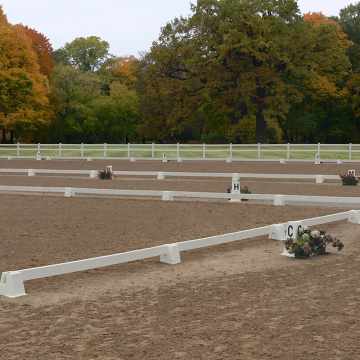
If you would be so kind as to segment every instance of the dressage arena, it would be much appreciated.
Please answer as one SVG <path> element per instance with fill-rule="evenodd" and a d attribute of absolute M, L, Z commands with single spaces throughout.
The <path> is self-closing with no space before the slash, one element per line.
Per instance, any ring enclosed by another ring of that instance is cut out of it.
<path fill-rule="evenodd" d="M 329 247 L 330 254 L 303 260 L 282 256 L 283 242 L 263 236 L 182 252 L 180 263 L 173 265 L 160 262 L 157 257 L 57 276 L 25 281 L 26 296 L 12 298 L 0 295 L 0 359 L 241 359 L 248 360 L 271 359 L 345 359 L 349 360 L 360 359 L 360 322 L 358 318 L 360 289 L 360 225 L 343 220 L 312 227 L 316 229 L 327 228 L 327 233 L 340 238 L 345 246 L 341 252 Z M 272 201 L 258 199 L 231 203 L 226 199 L 194 198 L 176 198 L 172 201 L 163 201 L 161 197 L 81 194 L 71 197 L 58 193 L 0 191 L 1 224 L 0 253 L 0 273 L 96 257 L 229 233 L 295 220 L 305 219 L 352 210 L 353 206 L 329 207 L 322 204 L 274 206 Z M 231 184 L 231 178 L 190 177 L 118 176 L 113 180 L 101 180 L 84 175 L 68 174 L 38 174 L 34 176 L 9 171 L 15 169 L 103 170 L 108 164 L 116 171 L 149 171 L 174 172 L 340 175 L 353 168 L 360 175 L 360 163 L 264 162 L 187 161 L 179 162 L 112 160 L 43 160 L 15 159 L 0 159 L 0 169 L 10 169 L 0 174 L 0 185 L 206 192 L 224 193 Z M 279 178 L 240 178 L 241 186 L 247 185 L 253 194 L 276 194 L 348 197 L 360 197 L 360 186 L 342 186 L 340 178 L 317 183 L 314 179 Z"/>

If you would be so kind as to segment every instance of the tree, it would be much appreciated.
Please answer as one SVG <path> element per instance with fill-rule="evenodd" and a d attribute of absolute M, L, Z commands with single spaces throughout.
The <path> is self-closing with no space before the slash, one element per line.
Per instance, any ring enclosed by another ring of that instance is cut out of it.
<path fill-rule="evenodd" d="M 121 57 L 116 58 L 114 62 L 114 66 L 108 70 L 110 74 L 111 81 L 116 81 L 127 86 L 129 88 L 133 88 L 135 84 L 136 80 L 136 71 L 139 60 L 132 55 L 131 56 Z"/>
<path fill-rule="evenodd" d="M 267 0 L 263 1 L 213 0 L 199 0 L 192 8 L 193 15 L 188 18 L 175 19 L 164 27 L 158 40 L 144 58 L 140 68 L 141 103 L 144 110 L 142 128 L 148 131 L 154 127 L 171 134 L 178 131 L 184 134 L 189 125 L 196 123 L 201 133 L 216 132 L 224 134 L 233 141 L 242 141 L 251 135 L 243 136 L 244 124 L 255 121 L 255 142 L 276 141 L 283 131 L 287 140 L 293 137 L 297 127 L 302 127 L 301 120 L 307 119 L 307 132 L 313 132 L 315 124 L 325 131 L 324 113 L 331 114 L 333 120 L 338 117 L 339 109 L 334 109 L 339 100 L 347 97 L 344 86 L 349 67 L 346 50 L 350 43 L 335 21 L 328 21 L 320 15 L 308 16 L 306 21 L 300 16 L 296 1 Z M 303 111 L 303 107 L 308 111 L 319 111 L 323 114 L 317 117 L 307 116 Z M 326 104 L 325 96 L 334 103 L 326 112 L 320 103 Z M 310 106 L 314 98 L 318 107 Z"/>
<path fill-rule="evenodd" d="M 242 118 L 253 115 L 256 120 L 256 142 L 266 142 L 267 123 L 276 115 L 286 114 L 290 107 L 290 99 L 299 96 L 294 85 L 286 80 L 290 76 L 300 76 L 300 69 L 294 70 L 294 62 L 300 63 L 300 57 L 304 52 L 297 39 L 300 35 L 302 21 L 295 1 L 280 2 L 273 0 L 262 1 L 212 0 L 200 0 L 192 7 L 193 15 L 187 19 L 176 19 L 161 30 L 162 34 L 147 56 L 147 70 L 151 71 L 154 81 L 165 85 L 174 100 L 172 113 L 179 122 L 185 113 L 196 112 L 206 118 L 202 129 L 212 129 L 224 132 L 232 132 L 231 128 L 237 125 Z M 194 107 L 192 112 L 188 106 Z M 301 64 L 303 72 L 305 67 Z"/>
<path fill-rule="evenodd" d="M 112 67 L 114 62 L 115 57 L 109 53 L 109 46 L 108 42 L 101 40 L 99 37 L 93 36 L 85 38 L 83 37 L 77 38 L 70 43 L 66 43 L 64 47 L 54 51 L 53 58 L 55 62 L 75 67 L 85 72 L 95 72 L 105 67 L 106 68 Z"/>
<path fill-rule="evenodd" d="M 312 66 L 310 73 L 303 85 L 304 100 L 303 105 L 306 110 L 315 114 L 314 119 L 317 125 L 314 129 L 316 133 L 317 141 L 326 142 L 342 142 L 349 134 L 348 118 L 344 115 L 348 106 L 349 92 L 346 86 L 350 73 L 351 65 L 347 55 L 347 50 L 351 43 L 339 24 L 332 19 L 326 19 L 322 13 L 310 13 L 304 15 L 304 21 L 312 26 L 311 31 L 312 47 L 308 53 L 307 57 Z"/>
<path fill-rule="evenodd" d="M 360 72 L 360 3 L 355 4 L 351 4 L 343 9 L 340 10 L 340 17 L 336 17 L 334 18 L 341 26 L 343 30 L 347 35 L 349 39 L 352 43 L 349 47 L 347 53 L 352 64 L 352 72 Z"/>
<path fill-rule="evenodd" d="M 136 126 L 139 116 L 139 103 L 137 93 L 133 90 L 129 90 L 126 85 L 114 81 L 110 86 L 110 91 L 109 96 L 102 96 L 95 101 L 94 106 L 94 115 L 96 121 L 92 130 L 93 141 L 98 142 L 118 143 L 119 141 L 124 142 L 136 135 Z"/>
<path fill-rule="evenodd" d="M 17 25 L 19 27 L 24 31 L 28 38 L 30 38 L 32 42 L 32 49 L 36 52 L 38 65 L 40 66 L 40 72 L 44 75 L 49 79 L 50 79 L 51 72 L 54 68 L 56 64 L 53 60 L 52 57 L 53 48 L 48 38 L 34 29 L 32 29 L 27 26 Z"/>
<path fill-rule="evenodd" d="M 53 88 L 57 95 L 61 101 L 58 115 L 51 125 L 51 130 L 57 142 L 86 142 L 92 139 L 90 134 L 94 125 L 93 124 L 96 120 L 93 115 L 93 103 L 95 99 L 101 96 L 101 81 L 95 74 L 85 73 L 76 68 L 59 64 L 61 65 L 57 65 L 53 73 Z"/>
<path fill-rule="evenodd" d="M 32 47 L 32 43 L 21 27 L 9 24 L 0 5 L 0 36 L 1 40 L 0 55 L 0 126 L 4 129 L 10 130 L 12 134 L 16 130 L 18 135 L 25 134 L 36 129 L 41 125 L 48 124 L 49 120 L 47 110 L 48 100 L 47 95 L 49 90 L 47 78 L 40 72 L 40 68 L 37 61 L 37 56 Z M 3 129 L 3 141 L 5 141 L 5 132 Z"/>

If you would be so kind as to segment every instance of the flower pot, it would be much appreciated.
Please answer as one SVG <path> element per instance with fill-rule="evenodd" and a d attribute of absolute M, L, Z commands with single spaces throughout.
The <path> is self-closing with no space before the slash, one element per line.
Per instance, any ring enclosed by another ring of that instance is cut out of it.
<path fill-rule="evenodd" d="M 315 247 L 314 254 L 317 255 L 329 254 L 330 253 L 326 252 L 326 247 L 324 246 L 320 246 L 316 248 Z"/>
<path fill-rule="evenodd" d="M 294 255 L 296 259 L 305 259 L 309 258 L 309 255 L 306 254 L 302 252 L 295 252 Z"/>
<path fill-rule="evenodd" d="M 358 183 L 358 179 L 354 179 L 344 178 L 342 180 L 342 185 L 349 186 L 356 186 Z"/>
<path fill-rule="evenodd" d="M 99 177 L 99 179 L 109 179 L 111 178 L 111 174 L 107 172 L 100 172 Z"/>

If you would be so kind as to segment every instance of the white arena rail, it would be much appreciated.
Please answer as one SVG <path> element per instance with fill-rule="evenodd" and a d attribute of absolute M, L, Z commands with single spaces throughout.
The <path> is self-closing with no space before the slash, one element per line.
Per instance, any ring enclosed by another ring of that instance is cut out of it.
<path fill-rule="evenodd" d="M 0 188 L 0 192 L 15 192 L 24 193 L 28 192 L 43 193 L 64 193 L 64 197 L 73 197 L 77 194 L 104 195 L 156 197 L 161 197 L 163 201 L 171 201 L 176 197 L 185 198 L 227 199 L 233 202 L 240 201 L 244 199 L 253 200 L 259 200 L 272 201 L 274 205 L 321 206 L 347 208 L 345 207 L 355 208 L 360 208 L 360 197 L 354 197 L 317 196 L 299 195 L 263 194 L 248 194 L 242 193 L 238 194 L 224 193 L 200 192 L 172 191 L 150 190 L 131 190 L 109 189 L 87 188 L 57 187 L 7 186 L 3 185 Z"/>
<path fill-rule="evenodd" d="M 360 224 L 360 211 L 356 210 L 334 214 L 313 218 L 272 225 L 216 236 L 208 237 L 187 241 L 157 246 L 148 248 L 93 258 L 63 263 L 20 270 L 3 272 L 1 277 L 0 288 L 0 294 L 9 297 L 18 297 L 26 294 L 24 285 L 24 281 L 60 275 L 107 266 L 139 260 L 152 257 L 160 256 L 160 261 L 170 264 L 176 264 L 181 262 L 180 255 L 180 251 L 191 250 L 216 245 L 232 242 L 259 236 L 268 235 L 270 239 L 281 240 L 285 240 L 287 236 L 286 232 L 289 225 L 298 224 L 309 226 L 347 219 L 351 223 Z"/>
<path fill-rule="evenodd" d="M 152 171 L 113 171 L 116 176 L 154 176 L 158 179 L 164 179 L 167 177 L 194 177 L 217 178 L 232 178 L 235 182 L 239 179 L 250 178 L 284 179 L 314 180 L 318 183 L 322 183 L 326 180 L 340 180 L 339 175 L 325 175 L 303 174 L 275 174 L 241 173 L 213 173 L 191 172 L 174 172 Z M 97 170 L 66 170 L 44 169 L 0 169 L 0 173 L 27 173 L 29 177 L 38 174 L 82 175 L 88 175 L 92 178 L 97 178 Z"/>

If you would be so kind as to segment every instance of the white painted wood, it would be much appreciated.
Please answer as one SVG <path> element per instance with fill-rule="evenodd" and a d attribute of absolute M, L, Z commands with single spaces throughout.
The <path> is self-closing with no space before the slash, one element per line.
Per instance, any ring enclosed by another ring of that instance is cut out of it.
<path fill-rule="evenodd" d="M 121 253 L 69 262 L 8 272 L 3 272 L 1 277 L 0 288 L 0 295 L 11 297 L 16 297 L 26 295 L 24 285 L 24 281 L 76 272 L 138 260 L 158 256 L 160 256 L 160 261 L 172 264 L 176 264 L 180 262 L 180 251 L 190 250 L 217 245 L 269 234 L 269 238 L 274 238 L 277 240 L 283 240 L 284 228 L 288 226 L 288 222 L 281 224 L 277 224 L 226 234 L 175 243 Z M 360 211 L 353 210 L 319 217 L 295 221 L 296 223 L 308 226 L 347 219 L 352 222 L 360 223 Z"/>

